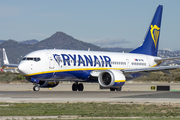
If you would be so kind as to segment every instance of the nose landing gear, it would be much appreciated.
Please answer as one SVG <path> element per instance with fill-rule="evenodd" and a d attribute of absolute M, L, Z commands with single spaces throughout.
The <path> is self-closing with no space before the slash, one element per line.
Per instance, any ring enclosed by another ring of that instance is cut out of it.
<path fill-rule="evenodd" d="M 34 91 L 39 91 L 40 89 L 39 85 L 37 83 L 33 88 Z"/>
<path fill-rule="evenodd" d="M 76 90 L 81 91 L 85 90 L 84 89 L 84 87 L 82 83 L 77 84 L 79 83 L 77 82 L 76 82 L 72 84 L 72 91 L 78 91 Z"/>

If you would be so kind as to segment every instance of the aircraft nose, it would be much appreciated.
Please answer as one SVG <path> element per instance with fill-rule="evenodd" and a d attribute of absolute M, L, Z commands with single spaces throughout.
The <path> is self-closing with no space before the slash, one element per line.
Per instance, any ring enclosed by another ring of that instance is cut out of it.
<path fill-rule="evenodd" d="M 28 73 L 28 66 L 25 62 L 21 62 L 18 66 L 18 68 L 19 72 L 23 75 L 27 75 Z"/>

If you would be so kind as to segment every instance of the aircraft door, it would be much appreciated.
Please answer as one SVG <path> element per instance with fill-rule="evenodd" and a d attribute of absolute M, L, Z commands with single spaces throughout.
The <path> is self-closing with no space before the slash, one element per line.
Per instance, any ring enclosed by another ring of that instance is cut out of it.
<path fill-rule="evenodd" d="M 50 69 L 54 69 L 55 65 L 53 55 L 49 53 L 47 53 L 48 58 L 49 62 L 49 67 Z"/>
<path fill-rule="evenodd" d="M 28 61 L 28 65 L 31 71 L 32 69 L 33 71 L 33 61 L 34 63 L 33 58 L 28 58 L 26 59 L 30 61 Z"/>
<path fill-rule="evenodd" d="M 147 57 L 146 60 L 147 58 L 147 65 L 150 66 L 151 66 L 150 62 L 150 58 Z"/>
<path fill-rule="evenodd" d="M 127 68 L 130 68 L 130 63 L 129 59 L 126 59 L 126 64 Z"/>
<path fill-rule="evenodd" d="M 33 70 L 33 63 L 30 63 L 30 69 Z"/>

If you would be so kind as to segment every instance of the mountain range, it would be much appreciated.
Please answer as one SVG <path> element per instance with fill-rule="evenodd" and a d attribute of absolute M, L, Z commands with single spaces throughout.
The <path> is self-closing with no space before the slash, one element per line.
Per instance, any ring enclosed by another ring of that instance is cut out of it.
<path fill-rule="evenodd" d="M 43 49 L 63 49 L 80 50 L 88 50 L 90 47 L 90 50 L 95 51 L 106 51 L 108 50 L 104 49 L 92 44 L 78 40 L 62 32 L 57 32 L 48 38 L 41 41 L 34 40 L 36 39 L 23 41 L 18 42 L 14 40 L 0 40 L 0 51 L 3 51 L 2 50 L 2 48 L 5 48 L 8 58 L 10 63 L 19 63 L 22 58 L 22 57 L 31 52 L 36 50 Z M 2 52 L 1 52 L 0 57 L 2 64 Z"/>
<path fill-rule="evenodd" d="M 18 42 L 14 40 L 0 40 L 0 52 L 4 47 L 6 50 L 6 52 L 10 63 L 18 64 L 21 61 L 22 57 L 31 52 L 36 50 L 45 49 L 61 49 L 80 50 L 87 50 L 90 48 L 91 51 L 102 51 L 121 52 L 129 52 L 134 49 L 132 48 L 119 48 L 121 47 L 113 48 L 102 48 L 98 46 L 94 45 L 90 43 L 84 42 L 80 40 L 78 40 L 62 32 L 56 32 L 56 33 L 49 37 L 41 41 L 35 40 L 36 39 L 20 41 Z M 159 50 L 158 52 L 158 56 L 163 57 L 173 57 L 180 56 L 180 51 L 173 51 L 163 50 Z M 172 61 L 167 61 L 162 64 L 164 65 L 168 65 L 172 64 L 172 65 L 176 64 L 180 64 L 180 61 L 178 60 L 170 60 Z M 2 52 L 1 52 L 0 55 L 0 61 L 1 65 L 0 66 L 2 65 Z"/>

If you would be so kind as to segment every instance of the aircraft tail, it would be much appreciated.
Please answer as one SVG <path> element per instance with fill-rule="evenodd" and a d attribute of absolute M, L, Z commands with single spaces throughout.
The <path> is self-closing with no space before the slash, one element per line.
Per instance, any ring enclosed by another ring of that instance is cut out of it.
<path fill-rule="evenodd" d="M 3 47 L 3 60 L 4 64 L 9 64 L 9 63 L 6 53 L 5 49 Z"/>
<path fill-rule="evenodd" d="M 3 69 L 6 67 L 18 67 L 18 64 L 13 64 L 9 63 L 5 49 L 3 47 L 3 64 L 4 64 L 2 68 Z"/>
<path fill-rule="evenodd" d="M 157 56 L 158 48 L 160 33 L 161 22 L 163 7 L 162 5 L 158 5 L 158 6 L 155 13 L 151 23 L 148 29 L 147 35 L 145 37 L 143 44 L 139 47 L 129 53 L 135 53 L 144 54 L 148 55 Z"/>

